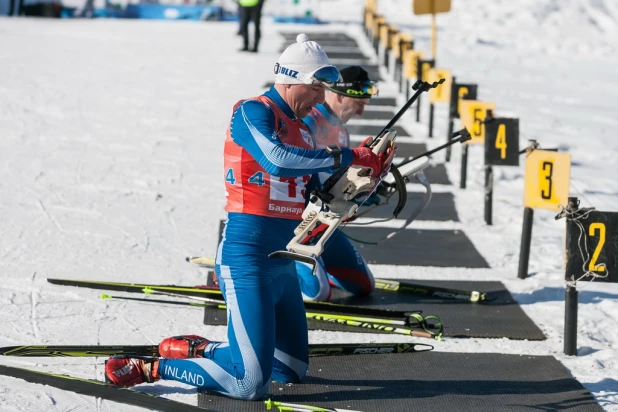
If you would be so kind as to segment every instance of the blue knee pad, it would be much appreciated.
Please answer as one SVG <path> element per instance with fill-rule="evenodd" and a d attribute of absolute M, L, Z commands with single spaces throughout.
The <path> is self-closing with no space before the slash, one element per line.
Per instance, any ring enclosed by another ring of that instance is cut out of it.
<path fill-rule="evenodd" d="M 321 258 L 320 258 L 316 267 L 316 272 L 312 274 L 312 269 L 310 265 L 300 262 L 296 262 L 296 269 L 302 294 L 304 300 L 319 301 L 325 301 L 329 300 L 331 292 L 328 276 Z"/>

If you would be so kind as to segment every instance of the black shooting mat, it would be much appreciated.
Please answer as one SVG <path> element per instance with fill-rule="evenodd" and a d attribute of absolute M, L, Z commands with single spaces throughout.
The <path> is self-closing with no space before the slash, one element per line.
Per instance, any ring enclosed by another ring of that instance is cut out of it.
<path fill-rule="evenodd" d="M 341 32 L 305 32 L 309 38 L 309 40 L 319 42 L 320 40 L 325 41 L 356 41 L 352 37 L 345 33 Z M 286 40 L 295 41 L 300 32 L 280 32 L 278 33 L 286 39 Z"/>
<path fill-rule="evenodd" d="M 352 226 L 351 224 L 344 227 L 343 232 L 351 238 L 352 242 L 368 263 L 373 264 L 381 264 L 413 266 L 481 268 L 489 268 L 489 266 L 462 230 L 430 230 L 408 229 L 401 230 L 394 236 L 376 245 L 360 243 L 353 239 L 363 242 L 376 242 L 390 234 L 396 229 L 373 226 Z"/>
<path fill-rule="evenodd" d="M 355 53 L 336 51 L 326 52 L 329 59 L 337 59 L 354 60 L 356 65 L 360 65 L 362 66 L 370 60 L 367 56 L 359 52 Z"/>
<path fill-rule="evenodd" d="M 429 203 L 419 216 L 414 220 L 445 221 L 459 221 L 458 215 L 454 203 L 454 197 L 452 193 L 432 193 L 432 197 Z M 362 215 L 362 218 L 371 219 L 383 219 L 391 217 L 392 213 L 398 202 L 399 195 L 396 192 L 389 200 L 387 204 L 376 207 L 370 211 Z M 407 219 L 422 201 L 424 197 L 424 192 L 408 192 L 406 204 L 404 208 L 399 214 L 398 219 Z M 362 208 L 359 213 L 363 212 Z"/>
<path fill-rule="evenodd" d="M 591 395 L 554 356 L 527 356 L 488 353 L 455 353 L 430 351 L 418 353 L 321 357 L 311 358 L 307 375 L 302 383 L 294 384 L 271 383 L 269 394 L 263 399 L 330 408 L 339 408 L 366 412 L 453 411 L 473 412 L 480 411 L 535 411 L 565 410 L 581 412 L 598 412 L 603 410 Z M 198 393 L 198 406 L 223 412 L 242 411 L 266 411 L 264 401 L 249 402 L 231 399 L 220 395 Z"/>
<path fill-rule="evenodd" d="M 380 106 L 396 106 L 396 99 L 391 97 L 383 98 L 378 98 L 374 97 L 370 99 L 369 105 Z M 262 87 L 265 89 L 272 87 L 276 83 L 272 82 L 266 82 Z M 370 73 L 370 77 L 374 79 L 379 79 L 382 77 L 378 74 L 372 77 Z M 342 69 L 348 65 L 337 65 L 338 69 Z"/>
<path fill-rule="evenodd" d="M 427 178 L 431 184 L 437 184 L 450 185 L 451 183 L 445 168 L 444 164 L 435 164 L 437 165 L 432 165 L 425 169 L 424 168 L 424 173 Z"/>
<path fill-rule="evenodd" d="M 396 106 L 397 104 L 396 98 L 392 97 L 372 97 L 369 102 L 369 106 Z"/>
<path fill-rule="evenodd" d="M 368 67 L 361 62 L 357 60 L 341 60 L 343 59 L 336 60 L 332 59 L 331 62 L 334 65 L 340 70 L 352 65 L 360 65 L 365 68 Z M 378 70 L 366 69 L 368 76 L 371 80 L 380 80 L 383 78 Z"/>
<path fill-rule="evenodd" d="M 334 303 L 370 308 L 407 311 L 420 310 L 424 316 L 433 315 L 438 316 L 444 324 L 444 338 L 506 338 L 520 340 L 545 340 L 546 338 L 540 329 L 524 312 L 501 282 L 495 281 L 451 281 L 415 280 L 409 282 L 419 285 L 459 290 L 484 292 L 488 294 L 491 300 L 480 303 L 473 303 L 468 301 L 430 297 L 408 293 L 377 290 L 368 296 L 353 296 L 339 289 L 333 288 L 330 302 Z M 391 333 L 377 330 L 322 321 L 308 320 L 309 330 L 319 330 L 364 333 Z M 204 325 L 223 325 L 227 324 L 226 311 L 214 308 L 206 308 L 204 314 Z M 425 343 L 431 343 L 428 339 L 418 338 Z M 210 273 L 207 281 L 212 284 Z"/>
<path fill-rule="evenodd" d="M 362 51 L 360 47 L 356 44 L 352 46 L 333 46 L 329 45 L 327 46 L 321 45 L 322 48 L 324 52 L 328 55 L 332 52 L 353 53 L 362 53 Z M 280 50 L 282 51 L 285 49 L 283 48 Z M 364 57 L 369 57 L 365 55 L 364 55 Z"/>
<path fill-rule="evenodd" d="M 363 54 L 358 47 L 349 47 L 337 49 L 337 48 L 332 47 L 330 48 L 323 48 L 329 59 L 339 59 L 354 60 L 358 62 L 354 64 L 362 65 L 370 60 L 369 57 Z M 280 50 L 282 53 L 289 45 L 285 45 Z"/>
<path fill-rule="evenodd" d="M 346 124 L 346 128 L 350 135 L 373 136 L 377 136 L 383 129 L 385 125 L 356 124 Z M 396 130 L 398 136 L 409 137 L 410 135 L 403 127 L 399 126 L 395 126 L 391 128 Z"/>
<path fill-rule="evenodd" d="M 365 120 L 384 120 L 388 121 L 392 119 L 393 118 L 395 114 L 393 111 L 385 110 L 375 110 L 365 109 L 361 118 Z"/>
<path fill-rule="evenodd" d="M 347 47 L 349 48 L 354 47 L 358 48 L 358 44 L 356 40 L 351 38 L 345 39 L 346 38 L 336 39 L 323 39 L 317 38 L 311 34 L 308 35 L 310 41 L 314 41 L 318 43 L 321 47 L 326 48 L 343 47 Z M 291 38 L 285 38 L 284 45 L 287 46 L 296 43 L 296 37 Z"/>
<path fill-rule="evenodd" d="M 405 158 L 421 155 L 427 151 L 427 146 L 423 143 L 409 143 L 398 141 L 396 143 L 398 147 L 394 164 L 396 165 Z M 451 183 L 444 164 L 433 164 L 423 170 L 425 175 L 431 184 L 437 184 L 450 185 Z"/>

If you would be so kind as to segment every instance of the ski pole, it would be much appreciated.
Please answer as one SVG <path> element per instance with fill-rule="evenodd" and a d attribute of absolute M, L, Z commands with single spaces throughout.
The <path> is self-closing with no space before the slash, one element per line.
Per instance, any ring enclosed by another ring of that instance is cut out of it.
<path fill-rule="evenodd" d="M 119 355 L 159 356 L 158 345 L 146 345 L 28 345 L 0 347 L 0 355 L 4 356 L 25 357 L 104 357 Z M 373 354 L 392 354 L 418 352 L 433 350 L 433 345 L 418 343 L 365 343 L 335 344 L 309 344 L 309 357 Z"/>
<path fill-rule="evenodd" d="M 212 303 L 208 305 L 200 303 L 194 302 L 175 301 L 167 300 L 154 299 L 138 298 L 119 296 L 111 296 L 113 295 L 102 294 L 101 297 L 102 300 L 111 299 L 115 299 L 136 301 L 143 302 L 158 303 L 178 305 L 184 306 L 205 307 L 205 306 L 222 309 L 226 308 L 225 304 Z"/>
<path fill-rule="evenodd" d="M 412 310 L 406 311 L 386 309 L 354 306 L 326 302 L 304 301 L 305 308 L 309 310 L 314 310 L 332 313 L 357 315 L 360 316 L 371 316 L 383 318 L 406 318 L 415 313 L 422 313 L 422 310 Z M 197 262 L 201 262 L 214 261 L 214 259 L 205 257 L 195 257 L 193 258 L 185 258 L 190 262 L 202 266 L 202 263 L 194 263 Z M 169 294 L 173 292 L 166 292 L 165 294 L 170 296 L 187 297 L 186 295 Z"/>
<path fill-rule="evenodd" d="M 422 295 L 429 295 L 441 298 L 461 300 L 468 300 L 472 302 L 484 301 L 488 298 L 487 293 L 476 291 L 466 291 L 462 290 L 415 284 L 407 282 L 400 282 L 383 279 L 375 279 L 375 288 L 387 291 L 399 291 Z M 187 262 L 200 266 L 210 268 L 214 268 L 215 259 L 208 257 L 186 257 Z M 345 305 L 337 305 L 324 302 L 320 302 L 320 304 L 329 304 L 336 307 Z M 403 313 L 399 311 L 393 311 L 393 315 Z M 306 304 L 313 302 L 305 302 Z"/>
<path fill-rule="evenodd" d="M 420 96 L 424 92 L 428 92 L 432 88 L 436 88 L 446 80 L 443 78 L 433 84 L 417 80 L 411 88 L 416 91 L 412 96 L 387 124 L 378 135 L 378 136 L 389 128 L 393 127 L 396 123 L 401 117 L 409 108 Z"/>
<path fill-rule="evenodd" d="M 439 81 L 432 84 L 418 80 L 413 84 L 412 89 L 416 91 L 409 100 L 404 105 L 387 124 L 377 136 L 381 136 L 387 130 L 394 126 L 395 124 L 408 109 L 420 96 L 423 92 L 427 92 L 432 88 L 436 88 L 446 80 L 441 78 Z M 336 183 L 347 171 L 350 167 L 341 167 L 327 179 L 323 184 L 322 193 L 328 193 Z"/>
<path fill-rule="evenodd" d="M 372 318 L 367 318 L 333 314 L 306 312 L 306 318 L 315 320 L 342 324 L 346 325 L 386 331 L 406 335 L 438 339 L 441 336 L 442 330 L 437 333 L 427 331 L 423 331 L 399 327 L 402 326 L 414 326 L 405 323 L 405 321 L 396 321 L 388 319 Z M 198 307 L 207 307 L 225 310 L 227 306 L 218 302 L 213 302 L 207 298 L 197 298 L 204 303 L 190 302 L 176 302 L 163 300 L 140 298 L 134 298 L 118 296 L 114 296 L 103 294 L 101 299 L 116 299 L 155 303 L 169 303 L 179 305 Z M 414 317 L 419 323 L 419 327 L 427 328 L 425 320 L 420 314 Z M 161 294 L 161 292 L 155 292 L 155 294 Z"/>
<path fill-rule="evenodd" d="M 334 313 L 316 312 L 306 312 L 307 319 L 323 320 L 330 321 L 344 321 L 360 323 L 368 323 L 398 326 L 409 326 L 413 327 L 417 326 L 427 330 L 428 326 L 424 317 L 419 313 L 411 313 L 405 316 L 405 320 L 397 319 L 393 319 L 377 317 L 365 317 L 361 315 L 346 315 Z M 193 299 L 205 302 L 203 306 L 210 307 L 215 307 L 221 309 L 226 309 L 227 307 L 219 301 L 210 298 L 198 297 L 192 297 L 181 295 L 176 295 L 169 292 L 155 291 L 144 288 L 144 293 L 149 295 L 151 294 Z M 132 298 L 125 298 L 131 300 L 139 300 L 147 302 L 157 302 L 156 300 Z M 202 306 L 202 305 L 194 303 L 192 306 Z M 357 325 L 350 324 L 352 327 Z M 188 302 L 182 302 L 188 305 Z M 169 302 L 167 301 L 158 301 L 161 302 Z"/>
<path fill-rule="evenodd" d="M 469 132 L 465 128 L 453 134 L 451 140 L 444 144 L 440 146 L 418 155 L 409 157 L 400 162 L 396 167 L 399 168 L 418 159 L 423 157 L 427 157 L 439 151 L 444 149 L 457 143 L 462 143 L 471 139 Z"/>
<path fill-rule="evenodd" d="M 386 325 L 411 326 L 413 318 L 418 323 L 419 327 L 423 327 L 423 318 L 420 311 L 412 312 L 391 311 L 384 309 L 369 309 L 350 306 L 338 305 L 320 302 L 305 302 L 305 309 L 310 309 L 312 307 L 321 312 L 307 312 L 307 317 L 315 315 L 359 322 L 365 322 L 382 323 Z M 192 296 L 179 295 L 174 293 L 158 291 L 144 288 L 143 292 L 148 295 L 160 295 L 197 300 L 217 304 L 222 303 L 215 299 Z M 335 312 L 345 309 L 347 314 L 336 313 L 328 312 L 329 309 Z M 360 311 L 365 310 L 372 314 L 366 315 L 362 313 L 354 312 L 354 310 Z M 218 309 L 224 309 L 226 305 L 225 306 Z"/>
<path fill-rule="evenodd" d="M 207 267 L 213 269 L 215 268 L 215 260 L 214 258 L 206 257 L 196 257 L 188 256 L 190 257 L 186 257 L 186 261 L 192 264 L 195 264 L 200 266 Z"/>

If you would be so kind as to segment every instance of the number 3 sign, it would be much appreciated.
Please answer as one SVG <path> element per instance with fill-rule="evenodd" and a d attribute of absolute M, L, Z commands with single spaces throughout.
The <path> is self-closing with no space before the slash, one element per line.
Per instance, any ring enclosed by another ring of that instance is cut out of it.
<path fill-rule="evenodd" d="M 570 174 L 571 158 L 569 154 L 542 150 L 534 150 L 527 156 L 525 172 L 524 203 L 524 207 L 535 208 L 542 208 L 556 211 L 560 210 L 559 205 L 566 206 L 568 202 L 568 195 L 570 183 Z"/>

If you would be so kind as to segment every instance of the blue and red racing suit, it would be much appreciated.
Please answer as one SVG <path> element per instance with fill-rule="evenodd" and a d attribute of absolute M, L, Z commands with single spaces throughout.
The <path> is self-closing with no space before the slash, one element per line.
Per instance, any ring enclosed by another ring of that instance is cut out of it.
<path fill-rule="evenodd" d="M 205 358 L 185 359 L 161 359 L 159 369 L 162 378 L 176 380 L 239 399 L 258 399 L 267 393 L 271 379 L 288 383 L 300 381 L 305 375 L 308 364 L 308 335 L 305 311 L 294 262 L 286 259 L 269 259 L 267 255 L 278 250 L 284 250 L 300 220 L 305 202 L 305 193 L 311 174 L 333 170 L 334 158 L 323 150 L 314 150 L 314 141 L 303 122 L 297 118 L 275 89 L 271 89 L 261 96 L 240 102 L 235 106 L 224 149 L 224 174 L 227 202 L 227 219 L 216 259 L 216 275 L 227 304 L 228 342 L 211 342 L 205 349 Z M 350 149 L 342 153 L 341 166 L 349 166 L 354 158 Z"/>
<path fill-rule="evenodd" d="M 315 276 L 309 266 L 300 262 L 296 264 L 303 297 L 308 300 L 327 301 L 330 297 L 332 285 L 355 295 L 366 295 L 372 292 L 374 288 L 374 278 L 364 259 L 344 234 L 338 229 L 326 243 Z M 346 148 L 351 144 L 349 134 L 340 120 L 324 103 L 313 108 L 309 115 L 303 119 L 315 139 L 317 149 L 322 149 L 329 145 L 335 145 Z M 320 180 L 325 181 L 331 173 L 320 173 Z"/>

